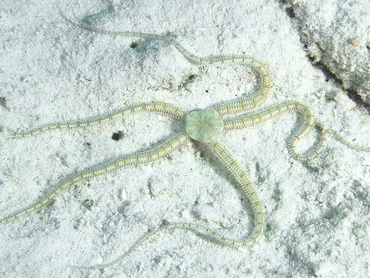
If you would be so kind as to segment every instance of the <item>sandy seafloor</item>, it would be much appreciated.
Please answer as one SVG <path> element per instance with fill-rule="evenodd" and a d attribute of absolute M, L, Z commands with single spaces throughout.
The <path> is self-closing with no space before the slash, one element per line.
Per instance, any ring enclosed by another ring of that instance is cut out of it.
<path fill-rule="evenodd" d="M 5 129 L 24 130 L 49 123 L 83 119 L 110 112 L 130 104 L 154 101 L 164 101 L 189 110 L 207 108 L 242 97 L 259 84 L 251 68 L 238 66 L 206 67 L 191 64 L 173 46 L 161 41 L 109 36 L 86 31 L 67 22 L 60 12 L 75 22 L 89 15 L 91 24 L 110 30 L 153 32 L 172 35 L 188 50 L 200 56 L 246 54 L 263 61 L 271 72 L 272 83 L 271 94 L 263 106 L 268 106 L 291 100 L 309 105 L 318 120 L 358 144 L 369 146 L 370 120 L 369 113 L 349 98 L 339 84 L 328 78 L 309 61 L 296 30 L 280 1 L 152 1 L 113 1 L 114 9 L 108 9 L 107 2 L 97 0 L 21 1 L 5 0 L 0 6 L 0 96 L 6 100 L 0 111 L 0 219 L 32 203 L 65 177 L 121 155 L 149 149 L 179 132 L 181 125 L 166 117 L 155 114 L 139 115 L 104 126 L 80 130 L 47 132 L 28 139 L 9 139 Z M 266 230 L 261 241 L 245 252 L 236 251 L 213 243 L 188 231 L 178 230 L 166 232 L 145 245 L 140 252 L 125 262 L 103 270 L 85 268 L 97 264 L 109 262 L 120 256 L 148 231 L 157 228 L 165 221 L 172 223 L 186 222 L 204 224 L 233 239 L 245 239 L 253 229 L 253 218 L 229 174 L 207 148 L 190 142 L 166 158 L 149 165 L 127 168 L 76 185 L 57 197 L 51 205 L 18 221 L 0 226 L 0 277 L 370 277 L 370 154 L 354 151 L 330 138 L 320 156 L 306 164 L 296 161 L 289 156 L 287 146 L 289 138 L 302 122 L 297 115 L 287 114 L 255 128 L 223 133 L 219 138 L 244 168 L 257 188 L 266 209 Z M 304 150 L 315 144 L 315 132 L 309 138 L 301 141 L 299 149 Z M 111 140 L 112 132 L 122 131 L 123 138 L 117 141 Z M 83 205 L 85 200 L 95 201 L 90 210 Z M 129 47 L 134 42 L 139 42 L 136 48 Z"/>

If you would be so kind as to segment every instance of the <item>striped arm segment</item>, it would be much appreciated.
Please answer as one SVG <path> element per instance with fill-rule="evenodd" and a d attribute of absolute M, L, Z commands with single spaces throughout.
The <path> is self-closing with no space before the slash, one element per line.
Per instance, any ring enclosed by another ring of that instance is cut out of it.
<path fill-rule="evenodd" d="M 30 137 L 46 131 L 60 129 L 73 129 L 99 125 L 122 118 L 126 117 L 132 114 L 144 112 L 152 112 L 164 114 L 172 117 L 176 119 L 182 119 L 187 113 L 187 112 L 171 104 L 160 102 L 151 102 L 142 104 L 134 105 L 115 111 L 111 113 L 94 118 L 84 121 L 80 121 L 61 123 L 50 124 L 39 127 L 23 132 L 15 132 L 8 130 L 11 137 L 15 138 L 19 138 Z"/>
<path fill-rule="evenodd" d="M 31 205 L 0 220 L 0 223 L 6 223 L 26 215 L 43 207 L 49 203 L 64 190 L 79 182 L 93 178 L 107 173 L 112 172 L 124 167 L 129 166 L 143 164 L 148 164 L 168 155 L 169 154 L 179 148 L 190 138 L 187 134 L 183 132 L 157 147 L 152 150 L 138 154 L 124 156 L 95 168 L 87 170 L 57 184 L 49 194 L 41 198 Z"/>

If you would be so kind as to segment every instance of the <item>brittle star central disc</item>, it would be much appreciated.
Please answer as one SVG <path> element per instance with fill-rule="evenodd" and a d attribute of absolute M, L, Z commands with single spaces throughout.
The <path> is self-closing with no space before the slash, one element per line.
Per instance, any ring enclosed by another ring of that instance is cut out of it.
<path fill-rule="evenodd" d="M 213 139 L 223 131 L 224 124 L 218 112 L 213 109 L 205 109 L 200 111 L 194 111 L 188 114 L 185 121 L 185 129 L 189 136 L 193 139 L 197 141 L 204 142 L 208 142 Z"/>

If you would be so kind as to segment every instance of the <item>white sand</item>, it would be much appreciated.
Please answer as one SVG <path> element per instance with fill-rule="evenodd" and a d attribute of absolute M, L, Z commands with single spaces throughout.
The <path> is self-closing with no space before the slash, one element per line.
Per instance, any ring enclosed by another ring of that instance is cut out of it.
<path fill-rule="evenodd" d="M 234 70 L 233 65 L 217 68 L 198 67 L 190 63 L 173 47 L 162 41 L 151 41 L 103 35 L 82 30 L 66 21 L 59 12 L 59 8 L 69 19 L 75 20 L 72 9 L 79 19 L 91 14 L 91 24 L 113 30 L 170 33 L 188 50 L 200 56 L 236 54 L 247 54 L 264 62 L 270 70 L 273 84 L 271 95 L 263 106 L 294 100 L 309 105 L 319 121 L 360 145 L 369 145 L 370 119 L 367 111 L 357 106 L 340 87 L 312 65 L 306 56 L 297 31 L 279 1 L 114 1 L 114 11 L 107 10 L 105 1 L 18 1 L 6 0 L 0 7 L 0 97 L 6 97 L 6 108 L 0 106 L 0 219 L 30 204 L 67 176 L 118 156 L 150 148 L 179 131 L 178 125 L 166 117 L 155 115 L 138 115 L 120 123 L 83 130 L 50 132 L 28 139 L 7 139 L 5 129 L 24 130 L 49 123 L 83 119 L 110 112 L 130 104 L 156 100 L 169 102 L 188 110 L 210 107 L 240 97 L 254 86 L 255 79 L 252 71 Z M 97 264 L 109 262 L 120 256 L 148 231 L 159 227 L 163 221 L 198 223 L 211 227 L 234 239 L 244 238 L 253 230 L 253 219 L 228 173 L 209 151 L 198 144 L 189 143 L 167 158 L 147 166 L 128 168 L 79 184 L 57 197 L 52 205 L 19 221 L 0 226 L 0 276 L 11 277 L 363 277 L 370 276 L 370 154 L 353 151 L 329 137 L 324 153 L 305 165 L 288 156 L 287 141 L 302 121 L 296 115 L 285 115 L 258 127 L 225 133 L 219 139 L 243 166 L 256 186 L 266 209 L 267 226 L 263 239 L 245 253 L 217 245 L 186 231 L 166 232 L 148 244 L 129 261 L 101 271 L 83 268 Z M 117 141 L 111 140 L 112 132 L 123 131 L 124 139 Z M 82 205 L 86 199 L 94 200 L 95 204 L 90 211 Z M 304 150 L 314 143 L 313 136 L 300 144 Z M 191 83 L 185 83 L 191 74 L 197 75 Z M 129 47 L 133 41 L 141 42 L 135 49 Z"/>

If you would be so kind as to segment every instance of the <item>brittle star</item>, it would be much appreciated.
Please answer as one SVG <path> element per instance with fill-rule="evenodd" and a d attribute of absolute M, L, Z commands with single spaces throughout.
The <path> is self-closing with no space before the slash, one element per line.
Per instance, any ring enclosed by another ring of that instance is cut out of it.
<path fill-rule="evenodd" d="M 172 38 L 162 35 L 132 32 L 112 32 L 92 27 L 84 23 L 75 24 L 84 29 L 104 34 L 157 39 L 167 41 L 173 45 L 188 59 L 194 63 L 212 65 L 234 63 L 244 64 L 253 68 L 259 76 L 260 81 L 259 90 L 244 98 L 204 110 L 187 112 L 171 104 L 160 102 L 154 102 L 134 105 L 91 120 L 75 122 L 53 124 L 35 128 L 28 131 L 15 133 L 10 131 L 13 138 L 19 138 L 32 136 L 48 130 L 81 128 L 101 124 L 120 118 L 124 118 L 133 113 L 150 112 L 161 113 L 183 122 L 183 131 L 152 150 L 132 155 L 120 157 L 110 162 L 95 168 L 79 173 L 72 177 L 57 184 L 51 192 L 26 208 L 0 220 L 0 223 L 6 223 L 43 207 L 54 199 L 59 193 L 77 183 L 86 180 L 117 170 L 123 167 L 151 163 L 168 155 L 185 144 L 189 140 L 194 140 L 206 144 L 235 177 L 252 208 L 254 217 L 254 231 L 248 238 L 241 240 L 229 239 L 205 226 L 197 224 L 185 223 L 169 224 L 165 225 L 143 237 L 139 242 L 123 255 L 111 263 L 95 266 L 95 268 L 103 268 L 118 263 L 129 257 L 150 238 L 165 230 L 174 229 L 186 229 L 202 233 L 210 237 L 217 242 L 233 248 L 240 249 L 253 245 L 262 237 L 265 226 L 265 216 L 264 207 L 253 184 L 249 179 L 247 174 L 226 148 L 218 142 L 217 137 L 225 131 L 235 129 L 247 128 L 257 125 L 286 112 L 294 112 L 300 114 L 303 119 L 303 124 L 290 139 L 288 145 L 289 154 L 296 160 L 304 162 L 317 156 L 324 146 L 327 135 L 331 134 L 334 138 L 348 147 L 360 151 L 370 152 L 370 148 L 356 146 L 346 140 L 336 132 L 332 130 L 324 129 L 323 125 L 316 121 L 308 106 L 297 102 L 290 101 L 244 115 L 234 116 L 260 106 L 268 97 L 271 83 L 269 72 L 263 64 L 255 59 L 247 56 L 234 56 L 215 58 L 204 58 L 193 55 Z M 297 141 L 306 134 L 312 128 L 317 128 L 322 132 L 317 144 L 307 154 L 298 154 L 295 149 Z"/>

